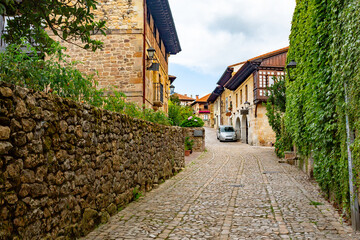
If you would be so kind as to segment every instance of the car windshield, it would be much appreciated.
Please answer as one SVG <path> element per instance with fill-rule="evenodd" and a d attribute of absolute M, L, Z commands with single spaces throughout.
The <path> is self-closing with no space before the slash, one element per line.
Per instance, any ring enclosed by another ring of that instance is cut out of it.
<path fill-rule="evenodd" d="M 222 132 L 234 132 L 234 131 L 233 127 L 224 127 L 219 130 Z"/>

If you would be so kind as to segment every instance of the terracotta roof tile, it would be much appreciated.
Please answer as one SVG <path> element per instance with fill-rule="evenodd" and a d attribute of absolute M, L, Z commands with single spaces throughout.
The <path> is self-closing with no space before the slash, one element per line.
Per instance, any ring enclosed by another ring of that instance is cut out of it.
<path fill-rule="evenodd" d="M 275 55 L 279 53 L 287 51 L 289 49 L 289 45 L 288 47 L 283 48 L 270 52 L 266 53 L 250 59 L 247 61 L 252 61 L 258 59 L 270 57 L 270 56 Z"/>
<path fill-rule="evenodd" d="M 250 59 L 246 61 L 241 62 L 228 66 L 230 68 L 234 67 L 238 65 L 246 63 L 248 61 L 250 61 L 258 59 L 265 58 L 270 56 L 275 55 L 281 52 L 284 52 L 289 49 L 289 45 L 288 47 L 283 48 L 270 52 L 266 53 Z"/>
<path fill-rule="evenodd" d="M 197 101 L 196 99 L 196 102 L 207 102 L 208 98 L 210 97 L 211 93 L 210 93 L 206 95 L 201 98 L 200 97 Z"/>
<path fill-rule="evenodd" d="M 174 95 L 178 96 L 179 100 L 182 101 L 194 101 L 196 100 L 192 98 L 184 95 L 182 95 L 178 93 L 174 93 Z"/>

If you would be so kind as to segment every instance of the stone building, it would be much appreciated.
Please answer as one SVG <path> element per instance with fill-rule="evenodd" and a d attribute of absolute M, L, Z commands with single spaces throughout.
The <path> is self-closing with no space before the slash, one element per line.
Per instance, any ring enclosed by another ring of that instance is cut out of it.
<path fill-rule="evenodd" d="M 275 134 L 269 124 L 266 114 L 266 108 L 263 104 L 267 99 L 267 87 L 272 85 L 277 78 L 286 76 L 284 71 L 288 47 L 267 53 L 237 64 L 228 67 L 218 82 L 218 86 L 213 92 L 209 98 L 209 102 L 214 103 L 214 116 L 221 125 L 231 125 L 235 127 L 238 136 L 241 141 L 253 145 L 262 145 L 269 146 L 275 143 Z"/>
<path fill-rule="evenodd" d="M 232 98 L 233 92 L 228 89 L 225 89 L 224 86 L 240 68 L 243 63 L 236 63 L 238 64 L 231 65 L 227 67 L 217 83 L 218 85 L 211 94 L 208 99 L 208 102 L 213 110 L 214 111 L 210 113 L 213 117 L 214 127 L 217 128 L 221 125 L 232 125 L 232 116 L 229 112 L 233 105 Z"/>
<path fill-rule="evenodd" d="M 201 98 L 200 99 L 198 95 L 197 94 L 196 99 L 192 104 L 191 102 L 191 106 L 195 115 L 200 118 L 204 121 L 204 126 L 210 127 L 210 110 L 208 102 L 208 99 L 210 95 L 209 93 Z"/>
<path fill-rule="evenodd" d="M 190 96 L 190 97 L 185 94 L 183 95 L 178 93 L 174 93 L 174 96 L 178 97 L 181 106 L 190 106 L 191 103 L 195 101 L 195 99 Z"/>
<path fill-rule="evenodd" d="M 162 110 L 167 112 L 170 95 L 170 86 L 173 80 L 169 77 L 168 70 L 169 56 L 177 53 L 181 51 L 180 45 L 168 0 L 98 0 L 98 5 L 94 13 L 98 20 L 106 20 L 107 32 L 107 36 L 98 35 L 94 37 L 104 42 L 104 48 L 95 52 L 84 50 L 71 44 L 62 43 L 67 49 L 67 54 L 70 55 L 71 60 L 76 60 L 83 63 L 77 67 L 82 71 L 89 74 L 97 72 L 97 79 L 99 82 L 99 87 L 106 87 L 113 86 L 126 94 L 128 100 L 155 110 Z"/>

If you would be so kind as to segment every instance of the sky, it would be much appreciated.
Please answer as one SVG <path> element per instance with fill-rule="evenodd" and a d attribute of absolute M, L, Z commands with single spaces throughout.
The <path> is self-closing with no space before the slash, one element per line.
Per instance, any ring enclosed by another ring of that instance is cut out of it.
<path fill-rule="evenodd" d="M 169 0 L 170 5 L 182 50 L 178 55 L 172 55 L 169 59 L 169 74 L 177 77 L 174 83 L 176 93 L 203 96 L 214 91 L 217 82 L 225 70 L 227 66 L 244 61 L 253 57 L 288 46 L 292 17 L 295 6 L 295 0 Z"/>

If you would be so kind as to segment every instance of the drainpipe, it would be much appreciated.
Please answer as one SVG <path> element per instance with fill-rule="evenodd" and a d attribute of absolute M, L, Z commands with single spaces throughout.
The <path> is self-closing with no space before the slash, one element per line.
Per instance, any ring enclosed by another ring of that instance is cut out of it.
<path fill-rule="evenodd" d="M 146 17 L 147 19 L 146 12 L 146 0 L 143 0 L 143 20 L 143 107 L 145 110 L 146 96 L 146 59 Z"/>
<path fill-rule="evenodd" d="M 347 142 L 348 163 L 349 179 L 350 201 L 351 217 L 352 227 L 354 231 L 359 231 L 360 229 L 360 222 L 359 207 L 358 192 L 356 188 L 356 184 L 354 184 L 354 177 L 353 173 L 354 163 L 353 163 L 351 147 L 350 147 L 354 140 L 354 137 L 350 130 L 350 127 L 348 113 L 348 109 L 347 111 L 349 100 L 347 90 L 347 84 L 345 81 L 344 83 L 345 100 L 346 106 L 345 105 L 346 117 L 346 127 L 347 139 L 346 144 Z"/>

